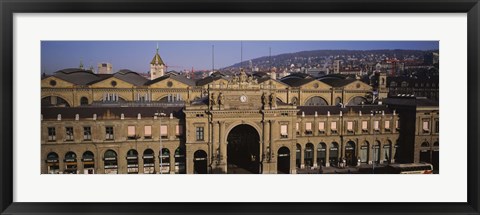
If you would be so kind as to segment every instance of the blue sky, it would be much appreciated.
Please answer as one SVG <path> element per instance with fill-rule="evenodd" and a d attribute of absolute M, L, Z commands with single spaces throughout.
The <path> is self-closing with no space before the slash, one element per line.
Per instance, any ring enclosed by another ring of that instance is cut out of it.
<path fill-rule="evenodd" d="M 242 41 L 125 41 L 41 41 L 41 71 L 50 74 L 61 69 L 67 68 L 78 67 L 81 60 L 87 69 L 93 65 L 96 69 L 99 62 L 111 62 L 115 71 L 122 69 L 129 69 L 138 72 L 145 72 L 149 70 L 149 64 L 153 57 L 158 43 L 160 55 L 166 64 L 173 70 L 192 69 L 199 70 L 212 68 L 212 44 L 215 48 L 215 68 L 222 68 L 240 62 L 241 56 L 241 46 L 243 42 L 243 60 L 246 60 L 269 55 L 269 47 L 273 55 L 311 50 L 334 50 L 338 49 L 349 50 L 401 49 L 430 50 L 439 49 L 439 41 Z"/>

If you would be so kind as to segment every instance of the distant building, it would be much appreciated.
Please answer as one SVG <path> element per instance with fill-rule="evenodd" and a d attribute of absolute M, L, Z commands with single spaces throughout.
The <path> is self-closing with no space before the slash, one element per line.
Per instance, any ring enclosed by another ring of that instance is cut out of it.
<path fill-rule="evenodd" d="M 431 52 L 424 55 L 424 64 L 427 65 L 435 65 L 439 63 L 439 54 L 435 52 Z"/>
<path fill-rule="evenodd" d="M 389 96 L 391 97 L 395 96 L 408 95 L 412 95 L 416 97 L 425 97 L 434 100 L 439 100 L 439 81 L 438 77 L 425 78 L 421 78 L 417 79 L 418 78 L 397 77 L 393 77 L 389 78 L 387 82 L 387 86 L 389 90 Z"/>
<path fill-rule="evenodd" d="M 98 69 L 97 74 L 112 74 L 113 70 L 113 68 L 112 64 L 107 62 L 102 62 L 104 63 L 99 63 L 98 65 Z"/>
<path fill-rule="evenodd" d="M 398 145 L 403 148 L 397 149 L 399 156 L 402 160 L 399 162 L 416 163 L 424 162 L 428 163 L 432 163 L 435 169 L 439 170 L 439 105 L 438 101 L 435 101 L 422 97 L 400 96 L 384 99 L 384 103 L 397 110 L 398 114 L 402 116 L 399 122 L 399 130 L 402 135 L 400 136 Z"/>

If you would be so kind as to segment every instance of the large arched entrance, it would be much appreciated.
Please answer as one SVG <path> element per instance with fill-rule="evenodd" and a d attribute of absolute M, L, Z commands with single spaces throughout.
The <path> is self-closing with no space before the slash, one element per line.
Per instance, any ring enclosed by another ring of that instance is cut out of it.
<path fill-rule="evenodd" d="M 357 165 L 358 159 L 357 159 L 355 150 L 356 146 L 354 142 L 352 141 L 348 141 L 345 147 L 345 153 L 346 165 L 349 166 L 353 166 Z"/>
<path fill-rule="evenodd" d="M 194 154 L 194 173 L 197 174 L 207 174 L 207 154 L 205 151 L 201 150 L 197 150 Z"/>
<path fill-rule="evenodd" d="M 289 174 L 290 172 L 290 150 L 286 147 L 282 147 L 278 150 L 277 169 L 277 174 Z"/>
<path fill-rule="evenodd" d="M 228 173 L 241 174 L 243 173 L 248 174 L 256 174 L 260 173 L 259 152 L 260 147 L 259 142 L 259 135 L 256 129 L 249 125 L 244 124 L 234 127 L 229 133 L 227 139 L 227 155 Z"/>

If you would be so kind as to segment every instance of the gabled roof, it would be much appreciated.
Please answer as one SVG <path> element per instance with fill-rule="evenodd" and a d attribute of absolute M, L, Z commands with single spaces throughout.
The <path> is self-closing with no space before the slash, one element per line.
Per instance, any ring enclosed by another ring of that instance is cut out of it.
<path fill-rule="evenodd" d="M 197 86 L 203 86 L 210 83 L 220 79 L 224 79 L 226 80 L 226 79 L 220 76 L 209 76 L 207 77 L 206 77 L 202 79 L 197 80 L 196 83 Z"/>
<path fill-rule="evenodd" d="M 329 78 L 323 78 L 319 80 L 333 87 L 342 87 L 347 85 L 357 80 L 355 79 L 347 79 Z"/>
<path fill-rule="evenodd" d="M 308 83 L 315 80 L 316 79 L 311 78 L 307 78 L 291 77 L 287 76 L 287 77 L 281 79 L 281 83 L 282 82 L 292 87 L 298 87 Z"/>
<path fill-rule="evenodd" d="M 149 80 L 135 72 L 126 69 L 122 69 L 113 75 L 113 77 L 115 77 L 119 79 L 134 85 L 138 86 L 142 86 Z"/>
<path fill-rule="evenodd" d="M 195 81 L 187 78 L 182 75 L 166 75 L 162 76 L 153 80 L 146 81 L 144 85 L 151 85 L 164 80 L 170 78 L 172 79 L 180 82 L 190 86 L 194 86 L 196 85 Z"/>
<path fill-rule="evenodd" d="M 272 77 L 267 76 L 257 79 L 257 82 L 260 84 L 267 81 L 271 81 L 270 80 L 281 84 L 287 87 L 290 85 L 287 84 L 282 82 L 271 78 Z"/>
<path fill-rule="evenodd" d="M 100 78 L 91 71 L 90 70 L 86 70 L 75 68 L 70 68 L 66 69 L 60 70 L 54 73 L 53 76 L 76 85 L 87 85 L 88 83 L 100 80 Z"/>

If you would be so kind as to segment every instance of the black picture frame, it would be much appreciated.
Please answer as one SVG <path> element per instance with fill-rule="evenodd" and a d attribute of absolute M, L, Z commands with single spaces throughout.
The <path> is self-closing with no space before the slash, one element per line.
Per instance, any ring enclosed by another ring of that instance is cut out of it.
<path fill-rule="evenodd" d="M 335 1 L 327 0 L 257 0 L 232 0 L 228 1 L 214 0 L 140 0 L 91 0 L 87 1 L 47 0 L 0 0 L 1 14 L 1 43 L 0 72 L 1 88 L 0 101 L 1 105 L 0 116 L 1 120 L 0 169 L 0 210 L 2 214 L 52 214 L 56 213 L 99 214 L 221 214 L 271 214 L 275 213 L 292 214 L 361 214 L 384 213 L 413 214 L 419 213 L 432 214 L 479 214 L 479 181 L 479 128 L 478 124 L 479 78 L 479 23 L 480 6 L 478 0 L 412 0 L 408 1 L 394 0 L 339 0 Z M 468 199 L 466 203 L 279 203 L 116 203 L 27 203 L 13 202 L 13 123 L 13 114 L 15 110 L 13 106 L 13 14 L 18 13 L 99 13 L 139 12 L 146 13 L 201 13 L 205 12 L 216 13 L 277 13 L 281 12 L 310 13 L 432 13 L 468 13 L 468 138 Z"/>

